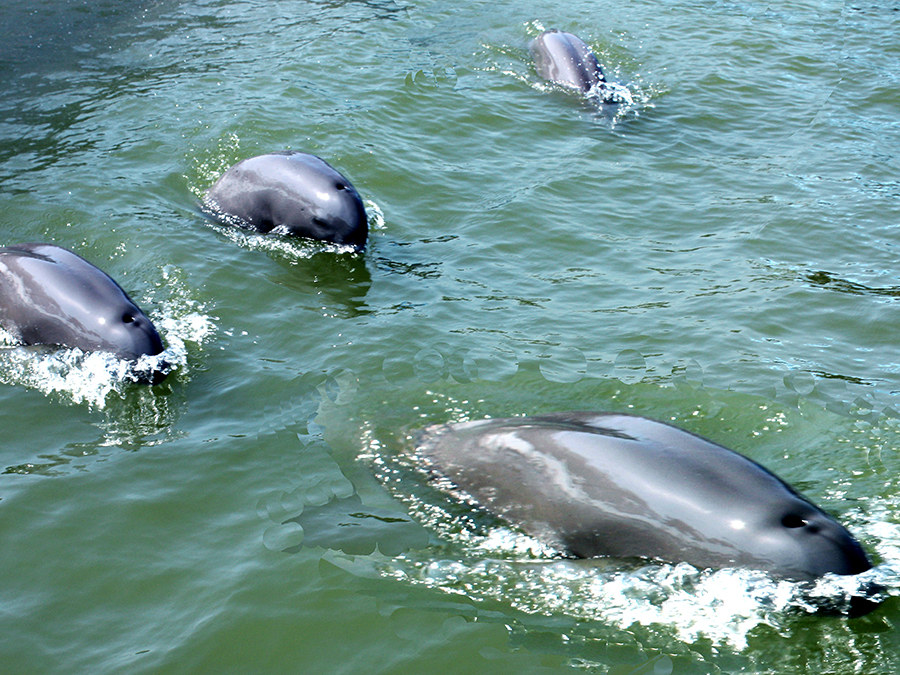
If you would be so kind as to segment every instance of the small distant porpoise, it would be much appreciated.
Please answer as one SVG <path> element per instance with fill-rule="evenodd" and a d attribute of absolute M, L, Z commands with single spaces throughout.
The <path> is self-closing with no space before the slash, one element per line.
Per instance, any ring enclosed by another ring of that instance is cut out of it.
<path fill-rule="evenodd" d="M 143 356 L 154 356 L 163 352 L 163 344 L 155 327 L 144 313 L 109 275 L 71 251 L 56 245 L 40 243 L 25 243 L 0 248 L 0 325 L 16 339 L 26 345 L 57 345 L 89 351 L 109 352 L 124 360 L 136 361 Z M 141 382 L 156 384 L 164 379 L 166 364 L 159 364 L 160 370 L 154 369 L 152 373 L 134 372 Z"/>
<path fill-rule="evenodd" d="M 798 581 L 814 579 L 827 573 L 854 575 L 872 568 L 863 548 L 844 527 L 762 466 L 735 452 L 676 427 L 642 417 L 607 413 L 574 412 L 517 418 L 484 420 L 427 428 L 416 454 L 441 481 L 437 484 L 573 557 L 637 557 L 673 563 L 686 562 L 700 568 L 740 567 L 767 571 L 775 576 Z"/>
<path fill-rule="evenodd" d="M 596 57 L 589 46 L 574 34 L 552 29 L 543 33 L 528 44 L 538 75 L 547 80 L 566 87 L 579 90 L 583 93 L 599 96 L 604 103 L 633 103 L 630 91 L 624 86 L 617 83 L 608 82 Z"/>
<path fill-rule="evenodd" d="M 262 155 L 240 161 L 226 171 L 206 194 L 203 203 L 204 211 L 219 222 L 261 232 L 304 237 L 352 247 L 361 251 L 365 246 L 368 233 L 367 217 L 360 195 L 346 178 L 318 156 L 296 151 L 286 151 Z"/>

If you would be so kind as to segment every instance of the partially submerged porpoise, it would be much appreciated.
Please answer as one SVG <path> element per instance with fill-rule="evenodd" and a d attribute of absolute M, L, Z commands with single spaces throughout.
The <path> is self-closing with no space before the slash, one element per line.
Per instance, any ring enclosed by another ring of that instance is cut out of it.
<path fill-rule="evenodd" d="M 687 562 L 699 568 L 739 567 L 763 570 L 790 580 L 810 580 L 828 573 L 851 576 L 872 568 L 863 548 L 843 526 L 765 468 L 737 453 L 674 426 L 637 416 L 609 413 L 575 412 L 505 419 L 491 419 L 432 427 L 425 431 L 416 452 L 433 473 L 453 483 L 452 491 L 573 557 L 638 557 L 674 563 Z"/>
<path fill-rule="evenodd" d="M 607 81 L 600 64 L 590 47 L 574 34 L 552 29 L 543 33 L 529 43 L 529 47 L 538 75 L 547 80 L 568 88 L 599 97 L 603 103 L 633 103 L 630 91 L 623 85 Z"/>
<path fill-rule="evenodd" d="M 346 178 L 318 156 L 295 151 L 283 151 L 242 160 L 227 170 L 204 196 L 203 207 L 205 212 L 219 222 L 260 232 L 302 237 L 345 245 L 361 251 L 365 246 L 368 232 L 367 216 L 360 195 Z"/>
<path fill-rule="evenodd" d="M 157 330 L 147 316 L 109 275 L 73 252 L 56 245 L 41 243 L 25 243 L 0 248 L 0 325 L 17 340 L 26 345 L 57 345 L 89 351 L 109 352 L 124 360 L 136 361 L 145 356 L 154 356 L 163 352 L 163 345 Z M 149 374 L 136 373 L 142 381 L 156 383 L 165 378 L 165 363 Z"/>

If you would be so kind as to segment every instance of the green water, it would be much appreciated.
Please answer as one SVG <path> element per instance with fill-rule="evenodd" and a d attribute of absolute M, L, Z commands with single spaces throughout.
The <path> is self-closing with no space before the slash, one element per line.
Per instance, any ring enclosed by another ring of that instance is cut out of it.
<path fill-rule="evenodd" d="M 900 551 L 900 364 L 894 338 L 900 288 L 895 268 L 900 237 L 900 7 L 892 2 L 526 2 L 82 1 L 44 0 L 0 7 L 0 245 L 44 240 L 71 248 L 117 278 L 160 327 L 179 369 L 160 387 L 122 384 L 92 360 L 0 346 L 0 673 L 436 673 L 900 673 L 896 560 Z M 876 613 L 857 619 L 816 616 L 779 604 L 795 589 L 749 575 L 658 565 L 642 569 L 540 559 L 522 538 L 497 528 L 470 529 L 410 475 L 385 469 L 419 427 L 435 422 L 570 409 L 626 410 L 674 422 L 763 462 L 849 526 L 872 555 L 889 598 Z M 285 148 L 313 151 L 348 176 L 365 199 L 373 232 L 364 255 L 339 254 L 315 244 L 265 240 L 210 226 L 195 202 L 220 172 L 241 158 Z M 572 30 L 590 43 L 611 75 L 629 84 L 637 103 L 616 117 L 536 80 L 524 45 L 544 26 Z"/>

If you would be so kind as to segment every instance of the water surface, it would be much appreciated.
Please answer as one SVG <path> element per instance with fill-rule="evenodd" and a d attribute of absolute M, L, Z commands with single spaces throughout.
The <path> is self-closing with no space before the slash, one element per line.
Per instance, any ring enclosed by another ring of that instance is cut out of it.
<path fill-rule="evenodd" d="M 436 422 L 573 409 L 623 410 L 675 422 L 767 465 L 849 526 L 873 555 L 889 596 L 897 591 L 900 366 L 894 339 L 900 283 L 896 272 L 900 217 L 900 10 L 891 2 L 558 2 L 150 0 L 111 3 L 46 0 L 0 8 L 0 162 L 1 244 L 44 240 L 71 248 L 111 274 L 157 322 L 180 367 L 158 388 L 136 388 L 71 355 L 0 347 L 0 579 L 0 660 L 11 673 L 542 673 L 899 672 L 896 599 L 860 620 L 811 615 L 798 605 L 794 587 L 744 573 L 547 560 L 533 543 L 491 522 L 467 520 L 407 475 L 386 470 L 419 427 Z M 267 240 L 210 226 L 195 203 L 223 170 L 244 157 L 287 148 L 317 153 L 351 179 L 371 212 L 371 244 L 362 255 L 340 254 L 314 243 Z M 545 26 L 573 31 L 589 42 L 608 71 L 631 88 L 637 104 L 611 115 L 536 79 L 524 45 Z"/>

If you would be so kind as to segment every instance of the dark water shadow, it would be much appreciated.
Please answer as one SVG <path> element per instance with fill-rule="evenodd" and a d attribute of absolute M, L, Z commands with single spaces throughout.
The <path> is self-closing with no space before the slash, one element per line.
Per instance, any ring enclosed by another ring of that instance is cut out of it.
<path fill-rule="evenodd" d="M 310 309 L 330 311 L 344 318 L 364 316 L 374 312 L 366 304 L 366 297 L 372 285 L 372 278 L 364 255 L 352 253 L 337 253 L 325 251 L 306 257 L 292 257 L 273 250 L 269 255 L 282 268 L 282 272 L 268 276 L 272 282 L 309 297 L 309 302 L 300 303 Z"/>
<path fill-rule="evenodd" d="M 817 271 L 806 274 L 803 278 L 812 285 L 844 293 L 855 295 L 895 298 L 900 297 L 900 286 L 872 287 L 844 279 L 825 271 Z"/>

